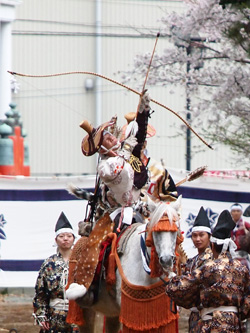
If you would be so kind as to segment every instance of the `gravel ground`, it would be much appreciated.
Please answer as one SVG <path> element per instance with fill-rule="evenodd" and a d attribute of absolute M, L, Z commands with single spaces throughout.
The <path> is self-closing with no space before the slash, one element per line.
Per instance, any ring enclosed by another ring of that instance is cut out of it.
<path fill-rule="evenodd" d="M 0 295 L 0 332 L 9 332 L 10 329 L 15 329 L 19 333 L 39 333 L 39 327 L 34 325 L 34 321 L 32 315 L 32 297 L 25 295 L 12 295 Z M 179 333 L 188 333 L 188 328 L 187 323 L 188 319 L 189 311 L 182 309 L 180 313 L 179 328 Z M 95 333 L 102 333 L 102 327 L 103 317 L 98 313 L 96 321 L 97 327 Z"/>

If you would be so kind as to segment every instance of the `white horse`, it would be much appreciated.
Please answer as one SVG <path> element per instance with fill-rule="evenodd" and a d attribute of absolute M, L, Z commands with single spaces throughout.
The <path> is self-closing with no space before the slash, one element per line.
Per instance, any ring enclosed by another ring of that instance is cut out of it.
<path fill-rule="evenodd" d="M 121 306 L 121 287 L 122 283 L 121 270 L 129 283 L 138 286 L 150 286 L 162 280 L 159 277 L 153 278 L 145 271 L 145 261 L 142 255 L 141 241 L 141 237 L 144 237 L 145 233 L 151 233 L 157 255 L 163 271 L 161 278 L 174 276 L 173 267 L 175 259 L 176 242 L 177 236 L 177 231 L 153 231 L 164 214 L 167 216 L 171 224 L 179 224 L 179 218 L 178 212 L 180 208 L 180 203 L 181 197 L 178 200 L 170 204 L 160 203 L 156 208 L 151 217 L 150 221 L 146 224 L 140 224 L 132 233 L 126 242 L 126 246 L 123 253 L 120 258 L 120 263 L 121 269 L 116 272 L 116 282 L 111 290 L 106 290 L 105 281 L 102 281 L 98 297 L 98 301 L 90 307 L 95 311 L 102 313 L 106 319 L 106 333 L 113 333 L 119 332 L 120 328 L 119 318 Z M 77 299 L 77 303 L 83 308 L 89 308 L 92 301 L 91 292 L 80 299 Z M 93 326 L 88 320 L 89 314 L 84 312 L 84 317 L 86 322 L 86 326 L 82 328 L 81 332 L 92 332 Z M 146 247 L 146 251 L 149 257 L 151 253 L 151 247 Z"/>

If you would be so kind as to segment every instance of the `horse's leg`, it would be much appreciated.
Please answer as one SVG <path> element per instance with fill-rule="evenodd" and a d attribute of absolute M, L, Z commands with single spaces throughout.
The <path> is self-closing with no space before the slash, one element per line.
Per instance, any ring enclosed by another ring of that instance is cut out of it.
<path fill-rule="evenodd" d="M 106 317 L 105 322 L 105 333 L 118 333 L 121 327 L 120 326 L 119 317 Z"/>
<path fill-rule="evenodd" d="M 84 318 L 85 324 L 79 328 L 80 333 L 94 333 L 95 331 L 95 311 L 93 309 L 89 308 L 84 308 Z"/>

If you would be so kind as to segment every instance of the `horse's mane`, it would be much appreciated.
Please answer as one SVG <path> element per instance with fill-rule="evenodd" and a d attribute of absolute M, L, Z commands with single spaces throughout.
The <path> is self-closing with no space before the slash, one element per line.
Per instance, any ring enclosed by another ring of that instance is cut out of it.
<path fill-rule="evenodd" d="M 156 225 L 163 215 L 164 214 L 165 214 L 169 217 L 168 218 L 171 225 L 174 219 L 177 220 L 178 218 L 178 214 L 176 210 L 170 205 L 172 204 L 167 204 L 164 202 L 160 202 L 156 207 L 151 216 L 150 220 L 148 224 L 149 229 L 153 228 Z"/>

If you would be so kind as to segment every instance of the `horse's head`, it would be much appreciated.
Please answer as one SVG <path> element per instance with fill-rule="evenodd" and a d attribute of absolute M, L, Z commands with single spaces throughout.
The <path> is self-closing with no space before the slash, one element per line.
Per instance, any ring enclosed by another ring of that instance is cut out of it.
<path fill-rule="evenodd" d="M 180 208 L 181 202 L 181 197 L 179 197 L 177 201 L 167 204 L 163 202 L 159 203 L 151 216 L 150 221 L 148 225 L 148 236 L 149 234 L 147 245 L 150 245 L 150 238 L 152 247 L 151 256 L 152 260 L 158 259 L 158 261 L 161 267 L 163 272 L 167 275 L 172 272 L 175 259 L 176 244 L 178 243 L 177 238 L 177 234 L 179 230 L 179 216 L 178 212 Z M 159 275 L 160 270 L 156 269 Z M 155 265 L 159 264 L 156 261 L 154 264 Z M 151 272 L 155 268 L 151 267 Z"/>

